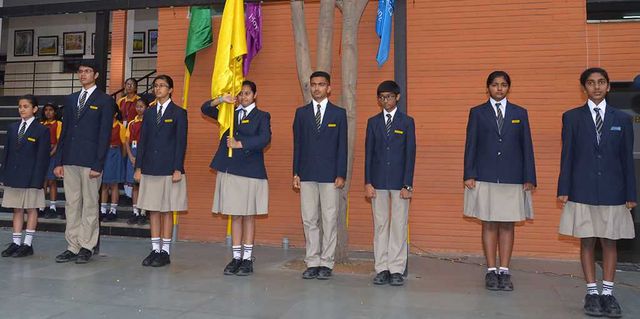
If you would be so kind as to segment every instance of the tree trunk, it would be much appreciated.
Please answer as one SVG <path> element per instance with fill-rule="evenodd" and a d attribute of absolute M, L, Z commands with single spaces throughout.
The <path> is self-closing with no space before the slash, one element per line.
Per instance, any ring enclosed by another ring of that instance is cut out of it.
<path fill-rule="evenodd" d="M 332 61 L 332 49 L 333 35 L 334 15 L 336 3 L 336 0 L 321 0 L 320 5 L 320 13 L 317 34 L 317 61 L 316 70 L 331 73 Z"/>
<path fill-rule="evenodd" d="M 296 62 L 299 80 L 304 102 L 307 103 L 311 101 L 310 84 L 310 80 L 309 78 L 312 72 L 310 58 L 309 44 L 304 14 L 304 1 L 291 0 L 291 7 L 292 25 L 294 33 L 294 37 L 296 54 Z"/>
<path fill-rule="evenodd" d="M 345 263 L 348 259 L 348 241 L 347 218 L 348 194 L 350 188 L 354 156 L 356 124 L 356 92 L 358 69 L 358 48 L 357 39 L 359 23 L 369 0 L 345 0 L 342 9 L 343 22 L 342 39 L 342 107 L 346 108 L 348 125 L 348 156 L 347 177 L 345 186 L 340 193 L 340 202 L 338 215 L 337 246 L 335 260 L 339 263 Z"/>

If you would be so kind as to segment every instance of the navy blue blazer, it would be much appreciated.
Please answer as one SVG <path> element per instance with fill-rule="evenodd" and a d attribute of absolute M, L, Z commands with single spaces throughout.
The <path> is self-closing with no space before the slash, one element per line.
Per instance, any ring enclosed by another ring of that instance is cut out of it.
<path fill-rule="evenodd" d="M 397 110 L 392 121 L 390 136 L 386 135 L 386 122 L 382 111 L 369 119 L 367 125 L 365 144 L 365 184 L 371 184 L 376 189 L 400 190 L 404 185 L 413 186 L 413 180 L 416 152 L 416 147 L 415 126 L 413 118 Z"/>
<path fill-rule="evenodd" d="M 633 153 L 634 135 L 631 116 L 609 105 L 606 108 L 600 145 L 597 141 L 595 125 L 588 104 L 565 112 L 563 116 L 561 165 L 558 183 L 558 196 L 568 196 L 569 201 L 592 205 L 621 205 L 629 201 L 633 202 L 637 201 Z"/>
<path fill-rule="evenodd" d="M 184 109 L 178 106 L 171 101 L 163 113 L 160 124 L 156 124 L 157 110 L 157 106 L 148 108 L 144 113 L 140 136 L 137 147 L 137 152 L 135 164 L 136 169 L 141 169 L 141 173 L 146 175 L 165 176 L 172 175 L 175 170 L 177 170 L 184 174 L 184 165 L 187 143 L 187 132 L 188 128 L 187 113 Z"/>
<path fill-rule="evenodd" d="M 96 88 L 93 93 L 89 96 L 79 118 L 76 114 L 80 91 L 66 96 L 64 101 L 63 118 L 64 123 L 58 143 L 55 159 L 56 166 L 65 165 L 73 165 L 85 167 L 97 172 L 102 172 L 110 141 L 115 103 L 112 97 Z"/>
<path fill-rule="evenodd" d="M 508 102 L 505 108 L 504 122 L 502 131 L 498 132 L 496 114 L 490 102 L 471 108 L 467 128 L 464 158 L 464 173 L 463 180 L 474 179 L 480 181 L 496 183 L 521 184 L 528 183 L 537 184 L 536 177 L 533 147 L 527 110 L 515 104 Z"/>
<path fill-rule="evenodd" d="M 229 136 L 229 130 L 226 130 L 220 140 L 218 149 L 210 165 L 210 167 L 220 172 L 227 172 L 235 175 L 260 179 L 267 179 L 267 175 L 264 160 L 264 148 L 270 143 L 271 137 L 270 114 L 258 109 L 257 105 L 239 125 L 238 122 L 239 111 L 235 111 L 234 116 L 234 138 L 238 141 L 242 142 L 243 148 L 239 149 L 233 149 L 231 158 L 228 157 L 227 137 Z M 201 110 L 203 114 L 217 120 L 219 108 L 211 106 L 211 99 L 202 105 Z"/>
<path fill-rule="evenodd" d="M 25 133 L 22 143 L 18 143 L 18 129 L 22 121 L 10 124 L 7 129 L 7 136 L 2 163 L 2 177 L 1 179 L 5 186 L 16 188 L 34 188 L 39 189 L 43 188 L 45 178 L 49 164 L 50 138 L 50 133 L 47 127 L 34 120 L 29 126 Z"/>
<path fill-rule="evenodd" d="M 296 110 L 293 126 L 294 151 L 293 158 L 293 174 L 299 176 L 301 181 L 311 181 L 325 183 L 333 183 L 337 177 L 346 178 L 347 170 L 347 119 L 345 109 L 328 102 L 319 132 L 316 127 L 314 107 L 311 103 Z"/>

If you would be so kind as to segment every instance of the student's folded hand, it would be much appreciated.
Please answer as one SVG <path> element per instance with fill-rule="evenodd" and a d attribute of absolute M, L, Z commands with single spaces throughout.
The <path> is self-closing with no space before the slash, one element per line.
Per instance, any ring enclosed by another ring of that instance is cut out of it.
<path fill-rule="evenodd" d="M 368 198 L 375 198 L 376 196 L 375 188 L 371 185 L 373 184 L 366 184 L 365 187 L 365 197 Z"/>
<path fill-rule="evenodd" d="M 182 175 L 181 171 L 177 170 L 176 169 L 173 173 L 172 178 L 172 182 L 176 183 L 177 182 L 181 181 L 182 177 Z"/>
<path fill-rule="evenodd" d="M 89 175 L 90 178 L 97 178 L 101 176 L 102 174 L 101 172 L 93 171 L 95 170 L 90 170 Z"/>
<path fill-rule="evenodd" d="M 628 201 L 627 203 L 626 201 L 626 206 L 628 209 L 632 209 L 636 207 L 637 205 L 637 203 L 635 202 Z"/>

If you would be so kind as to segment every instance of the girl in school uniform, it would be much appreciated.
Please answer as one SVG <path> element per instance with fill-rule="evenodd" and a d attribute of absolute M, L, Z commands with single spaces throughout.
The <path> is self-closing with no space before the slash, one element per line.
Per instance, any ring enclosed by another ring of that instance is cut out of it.
<path fill-rule="evenodd" d="M 124 163 L 123 156 L 125 152 L 123 145 L 126 141 L 126 130 L 122 122 L 122 116 L 119 109 L 115 108 L 110 141 L 110 146 L 105 161 L 101 189 L 101 197 L 100 212 L 103 221 L 115 221 L 117 218 L 117 207 L 119 200 L 119 184 L 124 182 Z"/>
<path fill-rule="evenodd" d="M 152 251 L 142 262 L 143 266 L 161 267 L 170 264 L 170 248 L 172 236 L 173 219 L 172 212 L 187 211 L 187 195 L 184 163 L 187 141 L 187 113 L 183 108 L 173 103 L 171 96 L 173 89 L 173 80 L 167 75 L 158 75 L 152 84 L 157 101 L 156 106 L 148 109 L 144 112 L 142 124 L 135 163 L 134 179 L 140 183 L 138 202 L 138 207 L 148 212 L 150 218 Z"/>
<path fill-rule="evenodd" d="M 530 192 L 536 187 L 536 178 L 533 147 L 527 110 L 507 100 L 511 82 L 509 75 L 503 71 L 494 71 L 488 76 L 486 84 L 489 97 L 488 101 L 471 109 L 467 126 L 464 160 L 464 216 L 476 218 L 482 222 L 482 242 L 487 264 L 487 271 L 485 277 L 485 287 L 489 290 L 497 290 L 512 291 L 513 285 L 509 268 L 514 240 L 514 223 L 534 218 Z M 496 265 L 496 255 L 499 250 L 499 264 Z"/>
<path fill-rule="evenodd" d="M 126 95 L 117 100 L 117 104 L 122 115 L 122 121 L 125 127 L 137 116 L 136 107 L 137 102 L 141 97 L 137 94 L 137 82 L 135 78 L 130 78 L 125 81 L 125 86 L 124 88 Z"/>
<path fill-rule="evenodd" d="M 234 131 L 232 136 L 226 131 L 220 141 L 218 149 L 210 166 L 217 171 L 216 182 L 212 211 L 232 216 L 232 243 L 233 257 L 224 270 L 224 275 L 232 275 L 247 276 L 253 272 L 253 263 L 252 252 L 255 233 L 255 215 L 266 215 L 268 211 L 268 185 L 264 157 L 264 149 L 269 144 L 271 137 L 270 114 L 258 109 L 255 102 L 257 88 L 254 82 L 244 81 L 237 99 L 239 103 L 234 116 Z M 201 109 L 203 114 L 217 120 L 218 116 L 217 106 L 221 103 L 233 103 L 237 100 L 228 94 L 204 103 Z M 232 148 L 232 157 L 228 157 L 228 148 Z"/>
<path fill-rule="evenodd" d="M 127 125 L 125 149 L 127 153 L 126 166 L 126 183 L 132 187 L 132 192 L 133 214 L 127 222 L 129 224 L 137 224 L 144 225 L 148 223 L 148 219 L 144 211 L 140 210 L 137 205 L 137 201 L 139 188 L 139 184 L 134 179 L 135 163 L 137 152 L 137 147 L 140 136 L 140 132 L 142 125 L 142 121 L 144 112 L 148 107 L 146 100 L 141 98 L 137 100 L 135 109 L 138 115 L 131 121 Z"/>
<path fill-rule="evenodd" d="M 20 122 L 10 124 L 7 130 L 7 136 L 2 163 L 2 172 L 0 179 L 4 185 L 4 193 L 2 201 L 2 207 L 14 209 L 12 243 L 1 253 L 1 257 L 25 257 L 33 254 L 32 242 L 36 229 L 38 219 L 37 210 L 45 206 L 44 193 L 43 187 L 49 160 L 50 145 L 51 145 L 49 129 L 35 120 L 35 114 L 39 108 L 36 98 L 32 95 L 25 95 L 18 100 L 18 110 L 21 118 Z M 28 217 L 24 241 L 22 239 L 22 232 L 24 221 L 24 215 L 25 209 Z"/>
<path fill-rule="evenodd" d="M 635 237 L 634 223 L 630 211 L 636 206 L 637 200 L 633 152 L 634 132 L 631 116 L 610 105 L 605 97 L 610 89 L 609 76 L 605 70 L 600 68 L 591 68 L 584 71 L 580 77 L 581 87 L 589 98 L 584 105 L 565 112 L 562 119 L 562 145 L 561 162 L 557 194 L 563 208 L 559 229 L 560 234 L 580 238 L 580 257 L 586 283 L 587 294 L 584 299 L 584 312 L 591 316 L 604 316 L 615 318 L 622 316 L 621 308 L 613 294 L 617 260 L 617 249 L 616 244 L 618 239 L 631 239 Z M 603 264 L 602 295 L 598 291 L 594 258 L 596 241 L 601 243 Z"/>
<path fill-rule="evenodd" d="M 47 103 L 42 107 L 43 119 L 42 124 L 50 129 L 51 142 L 49 168 L 48 166 L 44 189 L 45 193 L 48 193 L 50 198 L 48 211 L 45 209 L 44 219 L 49 219 L 58 217 L 56 206 L 57 194 L 57 179 L 53 173 L 53 169 L 55 168 L 55 159 L 54 157 L 57 150 L 57 143 L 61 133 L 62 127 L 62 122 L 58 120 L 57 105 L 51 103 Z M 60 218 L 64 219 L 64 213 L 60 213 Z"/>

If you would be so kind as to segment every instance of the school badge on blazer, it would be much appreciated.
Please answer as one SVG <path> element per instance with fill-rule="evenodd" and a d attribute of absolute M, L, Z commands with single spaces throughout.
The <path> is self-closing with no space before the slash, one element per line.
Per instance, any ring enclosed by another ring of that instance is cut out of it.
<path fill-rule="evenodd" d="M 620 126 L 612 126 L 610 130 L 613 131 L 620 131 L 622 130 Z"/>
<path fill-rule="evenodd" d="M 92 105 L 91 104 L 90 109 L 95 110 L 99 109 L 98 108 L 98 106 Z"/>
<path fill-rule="evenodd" d="M 164 122 L 167 123 L 172 123 L 173 121 L 173 119 L 165 119 Z"/>
<path fill-rule="evenodd" d="M 333 128 L 337 127 L 337 124 L 333 123 L 329 123 L 328 126 L 329 128 Z"/>
<path fill-rule="evenodd" d="M 515 119 L 510 122 L 513 124 L 520 124 L 520 120 L 519 119 Z"/>
<path fill-rule="evenodd" d="M 36 138 L 30 137 L 28 137 L 27 140 L 31 142 L 36 142 Z"/>
<path fill-rule="evenodd" d="M 249 122 L 249 120 L 243 120 L 242 119 L 241 124 L 248 124 Z"/>
<path fill-rule="evenodd" d="M 404 134 L 404 131 L 400 130 L 394 130 L 394 133 L 397 134 Z"/>

